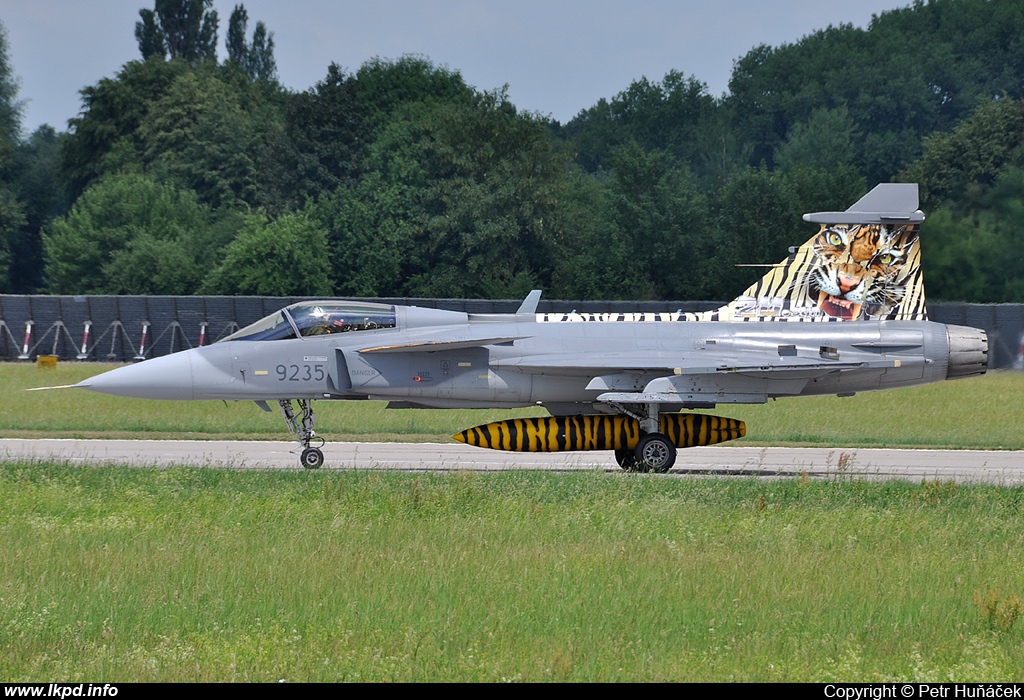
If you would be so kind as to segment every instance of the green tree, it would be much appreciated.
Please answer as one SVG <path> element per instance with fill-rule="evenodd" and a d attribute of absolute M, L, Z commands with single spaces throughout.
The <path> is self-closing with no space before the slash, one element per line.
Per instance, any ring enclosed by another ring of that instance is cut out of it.
<path fill-rule="evenodd" d="M 589 171 L 609 166 L 609 162 L 618 148 L 632 142 L 649 151 L 657 150 L 666 152 L 692 170 L 701 172 L 717 167 L 717 159 L 708 148 L 721 134 L 722 123 L 717 102 L 709 93 L 705 83 L 672 69 L 660 82 L 652 82 L 645 78 L 636 81 L 609 101 L 602 99 L 593 107 L 582 112 L 562 129 L 563 136 L 569 138 L 578 150 L 580 164 Z"/>
<path fill-rule="evenodd" d="M 65 217 L 54 220 L 43 233 L 47 278 L 50 292 L 65 294 L 189 294 L 196 293 L 208 262 L 218 258 L 224 235 L 213 225 L 209 208 L 199 202 L 192 192 L 178 190 L 138 174 L 120 174 L 101 179 L 83 194 Z"/>
<path fill-rule="evenodd" d="M 72 121 L 72 131 L 63 142 L 61 171 L 68 184 L 68 198 L 73 201 L 89 184 L 102 175 L 123 172 L 144 172 L 178 186 L 194 189 L 203 200 L 217 207 L 254 204 L 264 169 L 261 163 L 267 141 L 280 130 L 282 96 L 275 88 L 251 83 L 236 71 L 205 65 L 193 69 L 179 61 L 137 61 L 126 64 L 119 75 L 83 91 L 85 106 L 82 116 Z"/>
<path fill-rule="evenodd" d="M 407 55 L 397 60 L 391 60 L 375 57 L 361 65 L 355 76 L 355 96 L 365 111 L 366 131 L 372 137 L 376 130 L 385 126 L 403 104 L 427 101 L 447 103 L 453 102 L 472 103 L 477 99 L 476 92 L 466 85 L 459 72 L 435 66 L 425 56 Z"/>
<path fill-rule="evenodd" d="M 806 121 L 797 124 L 791 129 L 785 142 L 781 144 L 774 158 L 776 164 L 783 168 L 800 165 L 821 170 L 852 163 L 856 154 L 855 145 L 860 135 L 849 111 L 844 105 L 835 109 L 814 109 Z"/>
<path fill-rule="evenodd" d="M 927 246 L 923 253 L 927 266 L 926 279 L 929 296 L 934 299 L 983 303 L 1002 302 L 1024 302 L 1024 277 L 1020 274 L 1024 266 L 1024 247 L 1020 243 L 1020 232 L 1024 224 L 1024 169 L 1016 166 L 1003 170 L 995 184 L 980 198 L 978 209 L 959 214 L 945 205 L 933 211 L 921 226 L 922 239 Z"/>
<path fill-rule="evenodd" d="M 923 156 L 901 174 L 901 179 L 919 182 L 928 217 L 922 226 L 922 238 L 926 242 L 927 284 L 931 298 L 977 302 L 1011 302 L 1024 300 L 1024 248 L 1018 239 L 1024 220 L 1024 101 L 1005 99 L 983 103 L 949 133 L 934 134 L 925 140 Z"/>
<path fill-rule="evenodd" d="M 10 187 L 23 211 L 24 223 L 10 239 L 10 255 L 13 263 L 10 270 L 9 290 L 14 293 L 32 293 L 40 291 L 43 286 L 43 257 L 41 231 L 53 218 L 65 214 L 66 207 L 58 175 L 60 155 L 59 144 L 60 138 L 52 127 L 43 124 L 26 140 L 19 143 L 14 153 L 10 167 L 11 178 Z"/>
<path fill-rule="evenodd" d="M 180 61 L 133 61 L 124 65 L 115 78 L 103 78 L 95 85 L 84 88 L 81 92 L 83 104 L 80 116 L 70 120 L 69 136 L 63 141 L 61 149 L 61 179 L 65 182 L 67 199 L 73 203 L 86 188 L 100 176 L 123 168 L 142 170 L 141 152 L 144 148 L 138 133 L 139 126 L 152 110 L 154 103 L 166 93 L 179 77 L 189 72 L 188 65 Z"/>
<path fill-rule="evenodd" d="M 636 298 L 638 285 L 641 290 L 649 289 L 646 279 L 639 281 L 631 275 L 631 254 L 625 236 L 612 216 L 608 212 L 608 191 L 611 187 L 608 177 L 596 178 L 577 168 L 571 168 L 566 173 L 558 197 L 559 231 L 551 255 L 552 265 L 550 286 L 545 289 L 546 296 L 562 299 L 621 299 Z"/>
<path fill-rule="evenodd" d="M 1001 99 L 980 104 L 969 117 L 963 120 L 950 132 L 932 134 L 924 139 L 922 156 L 901 173 L 901 180 L 919 183 L 923 202 L 934 207 L 945 201 L 960 207 L 968 206 L 994 184 L 1001 171 L 1008 165 L 1024 165 L 1024 100 Z"/>
<path fill-rule="evenodd" d="M 1021 273 L 1024 268 L 1024 247 L 1020 240 L 1020 233 L 1024 228 L 1024 164 L 1019 164 L 1005 169 L 997 179 L 988 195 L 982 202 L 982 215 L 995 231 L 995 241 L 985 258 L 986 268 L 990 270 L 993 283 L 991 291 L 985 295 L 984 301 L 995 302 L 1024 302 L 1024 277 Z"/>
<path fill-rule="evenodd" d="M 276 62 L 273 55 L 274 44 L 272 33 L 268 33 L 263 21 L 257 22 L 251 44 L 246 41 L 248 15 L 243 5 L 236 5 L 230 17 L 226 44 L 229 64 L 237 67 L 252 81 L 276 83 Z"/>
<path fill-rule="evenodd" d="M 569 157 L 555 147 L 545 120 L 534 115 L 517 113 L 502 91 L 477 95 L 471 103 L 460 98 L 446 102 L 431 97 L 399 106 L 368 149 L 364 174 L 356 185 L 340 190 L 317 210 L 330 232 L 336 289 L 340 294 L 367 293 L 390 295 L 515 297 L 550 279 L 559 238 L 564 234 L 557 204 Z"/>
<path fill-rule="evenodd" d="M 244 72 L 249 56 L 249 47 L 246 37 L 248 18 L 248 13 L 242 4 L 235 6 L 229 20 L 228 30 L 225 43 L 228 55 L 227 62 L 241 67 Z"/>
<path fill-rule="evenodd" d="M 838 164 L 831 167 L 821 167 L 797 165 L 779 171 L 794 189 L 796 198 L 802 213 L 825 211 L 844 211 L 872 188 L 863 177 L 851 164 Z M 794 244 L 801 241 L 793 240 Z"/>
<path fill-rule="evenodd" d="M 804 242 L 815 230 L 809 226 L 802 234 L 794 223 L 800 220 L 802 206 L 792 181 L 781 172 L 773 172 L 763 168 L 749 168 L 734 175 L 716 195 L 713 206 L 717 214 L 717 224 L 713 230 L 714 262 L 716 273 L 708 289 L 707 299 L 731 299 L 763 275 L 765 270 L 758 267 L 740 267 L 744 265 L 770 265 L 787 258 L 789 246 Z"/>
<path fill-rule="evenodd" d="M 10 160 L 12 151 L 20 139 L 21 122 L 23 103 L 18 100 L 19 81 L 15 76 L 9 53 L 9 41 L 7 32 L 4 26 L 0 22 L 0 168 Z"/>
<path fill-rule="evenodd" d="M 566 163 L 564 155 L 554 149 L 544 119 L 517 113 L 503 92 L 482 93 L 472 104 L 424 102 L 399 111 L 371 148 L 371 156 L 393 194 L 399 195 L 398 211 L 410 233 L 408 263 L 403 271 L 406 293 L 417 296 L 455 296 L 518 297 L 550 276 L 550 247 L 553 237 L 558 181 Z"/>
<path fill-rule="evenodd" d="M 862 137 L 854 164 L 872 182 L 886 181 L 920 155 L 920 138 L 935 131 L 948 131 L 982 100 L 991 100 L 1005 94 L 1012 98 L 1021 97 L 1024 47 L 1018 39 L 1024 31 L 1024 5 L 973 0 L 932 0 L 877 15 L 865 30 L 845 25 L 815 32 L 797 42 L 776 47 L 759 46 L 735 62 L 727 100 L 742 140 L 753 145 L 752 162 L 774 165 L 773 156 L 797 124 L 806 123 L 814 110 L 846 108 Z"/>
<path fill-rule="evenodd" d="M 926 268 L 925 272 L 926 290 L 929 299 L 952 301 L 975 301 L 984 297 L 984 292 L 988 284 L 984 270 L 985 259 L 992 251 L 993 230 L 973 217 L 957 218 L 947 207 L 941 207 L 929 213 L 921 229 L 925 247 L 923 253 Z"/>
<path fill-rule="evenodd" d="M 252 80 L 277 83 L 277 73 L 276 62 L 273 55 L 274 45 L 273 34 L 268 32 L 265 25 L 262 21 L 258 21 L 254 30 L 252 44 L 250 49 L 249 66 L 247 73 Z"/>
<path fill-rule="evenodd" d="M 817 109 L 812 111 L 810 117 L 792 128 L 786 140 L 776 151 L 775 162 L 795 189 L 797 199 L 806 211 L 842 211 L 860 198 L 870 188 L 854 164 L 857 154 L 856 145 L 861 136 L 845 105 L 834 109 Z"/>
<path fill-rule="evenodd" d="M 154 10 L 140 9 L 140 21 L 136 23 L 135 34 L 142 58 L 179 59 L 191 64 L 201 61 L 216 61 L 218 14 L 212 8 L 213 0 L 156 0 Z"/>
<path fill-rule="evenodd" d="M 145 170 L 161 180 L 195 191 L 201 200 L 216 208 L 255 205 L 262 178 L 261 158 L 269 135 L 280 130 L 280 112 L 275 93 L 268 94 L 242 80 L 232 80 L 230 75 L 214 69 L 197 69 L 181 75 L 159 99 L 154 100 L 135 133 L 138 157 Z"/>
<path fill-rule="evenodd" d="M 280 131 L 268 132 L 266 152 L 261 160 L 263 177 L 257 202 L 271 212 L 300 209 L 308 197 L 318 200 L 336 191 L 339 187 L 352 185 L 360 174 L 367 144 L 369 140 L 364 128 L 364 106 L 357 100 L 354 80 L 335 64 L 330 64 L 326 78 L 307 91 L 286 95 L 284 107 L 283 126 Z"/>
<path fill-rule="evenodd" d="M 18 82 L 13 72 L 8 49 L 8 37 L 5 28 L 0 23 L 0 291 L 11 291 L 13 255 L 17 253 L 19 233 L 26 224 L 24 208 L 17 198 L 12 186 L 14 157 L 20 138 L 22 104 L 17 100 Z"/>
<path fill-rule="evenodd" d="M 340 187 L 332 194 L 324 197 L 314 205 L 311 213 L 328 233 L 329 257 L 335 294 L 345 296 L 395 296 L 404 294 L 404 274 L 410 263 L 416 216 L 414 194 L 409 187 L 384 180 L 380 172 L 371 172 L 350 187 Z"/>
<path fill-rule="evenodd" d="M 612 245 L 623 261 L 627 296 L 634 298 L 673 299 L 701 298 L 707 288 L 709 270 L 710 240 L 708 233 L 708 204 L 685 172 L 674 166 L 670 158 L 662 152 L 644 150 L 634 143 L 619 149 L 609 161 L 614 175 L 606 181 L 605 214 L 620 234 Z"/>
<path fill-rule="evenodd" d="M 246 216 L 244 224 L 236 237 L 227 247 L 223 261 L 207 278 L 204 287 L 206 293 L 284 296 L 327 296 L 332 294 L 326 234 L 320 224 L 302 212 L 285 215 L 273 222 L 268 222 L 264 216 L 256 214 Z"/>
<path fill-rule="evenodd" d="M 12 291 L 12 267 L 19 267 L 15 263 L 14 254 L 17 250 L 17 239 L 19 231 L 23 229 L 26 223 L 23 206 L 17 200 L 12 191 L 6 187 L 0 187 L 0 291 L 7 292 Z"/>

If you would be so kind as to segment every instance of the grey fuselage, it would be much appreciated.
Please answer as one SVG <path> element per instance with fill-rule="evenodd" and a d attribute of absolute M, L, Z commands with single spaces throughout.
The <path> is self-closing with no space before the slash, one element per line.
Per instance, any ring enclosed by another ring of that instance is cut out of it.
<path fill-rule="evenodd" d="M 265 401 L 287 399 L 388 400 L 394 407 L 489 408 L 542 405 L 555 415 L 604 412 L 606 402 L 658 402 L 667 411 L 729 403 L 759 403 L 780 396 L 840 394 L 918 385 L 985 371 L 978 344 L 985 344 L 983 332 L 923 321 L 861 321 L 834 323 L 774 322 L 599 321 L 577 317 L 551 323 L 534 314 L 485 316 L 413 307 L 396 307 L 396 327 L 273 340 L 229 340 L 124 367 L 83 382 L 82 388 L 125 396 L 170 400 L 212 399 Z"/>

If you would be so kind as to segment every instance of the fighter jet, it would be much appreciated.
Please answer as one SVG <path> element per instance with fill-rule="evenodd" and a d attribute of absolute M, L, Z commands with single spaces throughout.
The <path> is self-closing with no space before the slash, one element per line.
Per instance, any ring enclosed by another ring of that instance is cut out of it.
<path fill-rule="evenodd" d="M 755 404 L 781 397 L 835 394 L 840 396 L 982 374 L 987 370 L 988 339 L 982 330 L 928 321 L 920 260 L 918 192 L 916 184 L 881 184 L 845 211 L 805 214 L 804 220 L 820 225 L 818 232 L 733 301 L 716 310 L 699 313 L 537 313 L 540 291 L 532 291 L 514 314 L 471 314 L 437 309 L 334 300 L 295 303 L 215 343 L 113 370 L 74 385 L 83 389 L 128 397 L 177 400 L 252 400 L 266 412 L 275 401 L 299 444 L 301 466 L 318 469 L 324 461 L 323 440 L 314 431 L 314 400 L 387 400 L 389 408 L 481 408 L 544 407 L 551 416 L 500 421 L 468 429 L 452 438 L 475 446 L 512 451 L 611 450 L 624 470 L 665 472 L 672 468 L 679 448 L 727 441 L 745 435 L 744 422 L 691 411 L 732 404 Z"/>

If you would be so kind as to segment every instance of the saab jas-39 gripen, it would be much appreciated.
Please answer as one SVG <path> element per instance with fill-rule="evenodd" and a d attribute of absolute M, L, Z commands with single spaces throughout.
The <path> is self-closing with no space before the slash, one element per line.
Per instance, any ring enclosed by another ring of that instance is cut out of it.
<path fill-rule="evenodd" d="M 174 400 L 251 400 L 269 412 L 269 402 L 278 402 L 290 431 L 298 437 L 303 467 L 316 469 L 323 463 L 322 440 L 314 430 L 314 400 L 381 400 L 396 408 L 489 408 L 543 406 L 551 416 L 499 421 L 469 429 L 452 437 L 470 445 L 510 451 L 612 450 L 623 469 L 664 472 L 673 466 L 678 448 L 722 442 L 745 435 L 744 422 L 688 411 L 726 404 L 755 404 L 779 397 L 838 394 L 911 386 L 985 373 L 987 367 L 988 341 L 984 331 L 928 321 L 920 258 L 918 194 L 917 184 L 880 184 L 846 211 L 805 214 L 804 220 L 820 225 L 817 233 L 732 302 L 716 310 L 698 313 L 537 313 L 540 291 L 532 291 L 515 314 L 472 314 L 426 308 L 343 301 L 309 301 L 293 304 L 215 343 L 109 371 L 74 386 L 118 396 Z"/>

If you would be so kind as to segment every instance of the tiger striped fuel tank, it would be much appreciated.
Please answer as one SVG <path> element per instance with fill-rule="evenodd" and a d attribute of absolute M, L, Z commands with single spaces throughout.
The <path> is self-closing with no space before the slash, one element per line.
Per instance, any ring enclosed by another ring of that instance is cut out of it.
<path fill-rule="evenodd" d="M 452 436 L 454 440 L 475 446 L 507 451 L 544 452 L 634 449 L 642 434 L 637 420 L 624 416 L 605 416 L 581 415 L 571 416 L 512 419 L 490 423 L 471 428 Z M 745 423 L 741 420 L 701 414 L 661 414 L 660 419 L 660 430 L 679 448 L 710 445 L 745 436 Z"/>

